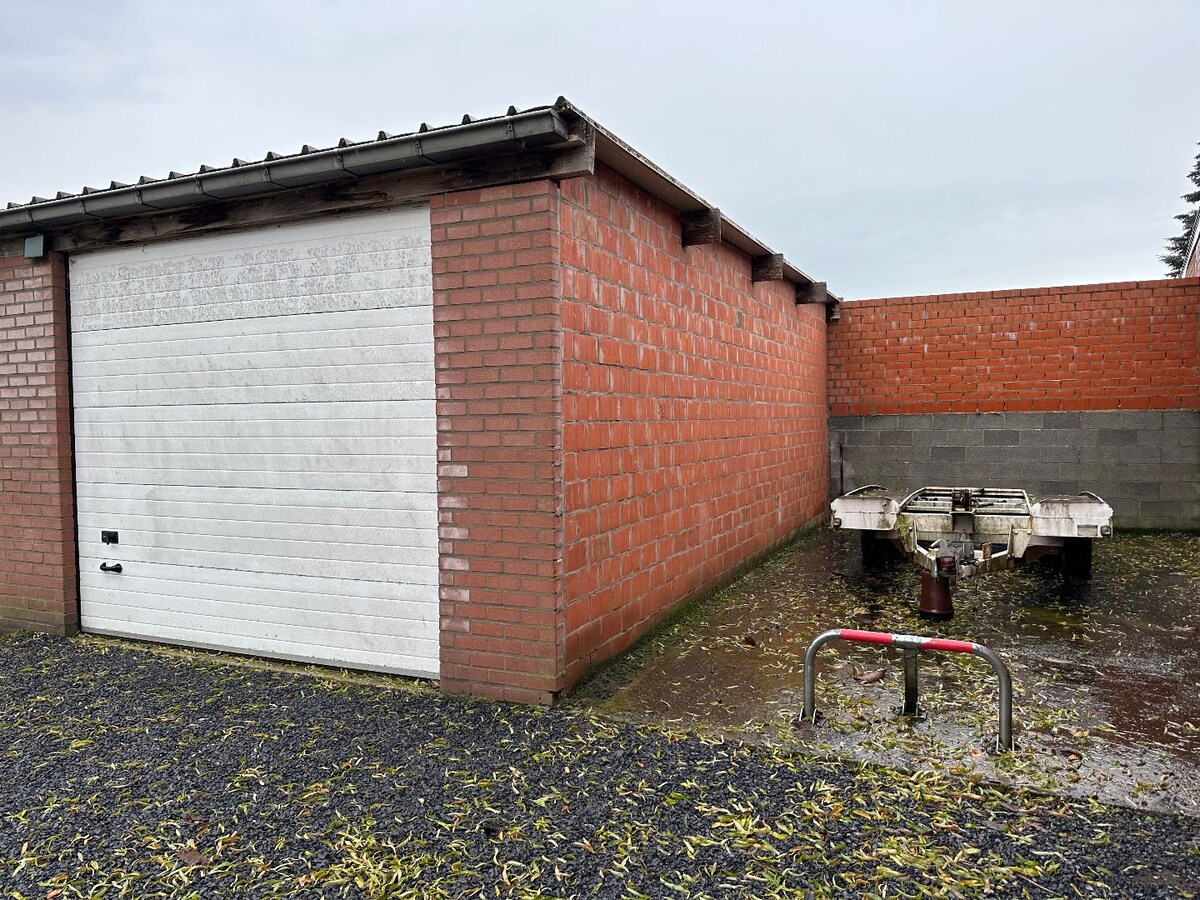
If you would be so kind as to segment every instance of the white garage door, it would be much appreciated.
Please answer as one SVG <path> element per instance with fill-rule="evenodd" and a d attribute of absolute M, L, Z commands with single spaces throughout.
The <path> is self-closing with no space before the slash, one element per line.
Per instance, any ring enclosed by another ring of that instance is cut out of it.
<path fill-rule="evenodd" d="M 70 273 L 82 626 L 86 631 L 423 676 L 438 675 L 436 440 L 429 215 L 427 206 L 75 256 Z"/>

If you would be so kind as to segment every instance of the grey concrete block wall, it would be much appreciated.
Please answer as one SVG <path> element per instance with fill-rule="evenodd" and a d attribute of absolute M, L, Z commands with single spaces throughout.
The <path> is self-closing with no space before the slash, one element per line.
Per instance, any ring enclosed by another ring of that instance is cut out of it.
<path fill-rule="evenodd" d="M 831 492 L 834 496 L 867 484 L 881 484 L 899 491 L 932 484 L 972 486 L 1021 487 L 1034 496 L 1076 494 L 1087 489 L 1112 504 L 1117 527 L 1168 529 L 1200 529 L 1200 410 L 1163 411 L 1051 412 L 936 414 L 833 417 L 830 421 Z"/>

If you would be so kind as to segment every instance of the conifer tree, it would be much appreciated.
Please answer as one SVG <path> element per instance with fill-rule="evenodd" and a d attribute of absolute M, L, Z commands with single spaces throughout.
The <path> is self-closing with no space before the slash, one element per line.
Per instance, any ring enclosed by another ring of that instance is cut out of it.
<path fill-rule="evenodd" d="M 1187 262 L 1192 238 L 1200 213 L 1200 154 L 1196 154 L 1194 166 L 1188 177 L 1197 190 L 1184 195 L 1182 199 L 1193 208 L 1173 217 L 1182 224 L 1182 233 L 1167 240 L 1165 253 L 1158 258 L 1168 266 L 1167 277 L 1182 277 Z"/>

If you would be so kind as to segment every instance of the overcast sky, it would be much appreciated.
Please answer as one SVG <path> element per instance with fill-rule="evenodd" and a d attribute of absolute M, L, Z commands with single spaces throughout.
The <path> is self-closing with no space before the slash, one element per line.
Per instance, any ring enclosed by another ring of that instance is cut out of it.
<path fill-rule="evenodd" d="M 1161 277 L 1162 242 L 1174 233 L 1200 131 L 1200 3 L 1195 0 L 1059 0 L 762 2 L 375 2 L 204 0 L 144 2 L 42 0 L 4 3 L 0 32 L 0 203 L 178 171 L 315 146 L 456 121 L 551 102 L 561 94 L 836 292 L 851 298 Z"/>

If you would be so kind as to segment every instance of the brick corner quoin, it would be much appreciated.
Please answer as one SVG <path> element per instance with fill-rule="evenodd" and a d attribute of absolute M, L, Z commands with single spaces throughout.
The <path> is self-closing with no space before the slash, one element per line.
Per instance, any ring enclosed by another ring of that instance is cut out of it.
<path fill-rule="evenodd" d="M 0 499 L 11 522 L 0 534 L 0 628 L 32 629 L 64 635 L 79 631 L 71 442 L 66 262 L 62 254 L 53 253 L 44 258 L 0 257 Z"/>
<path fill-rule="evenodd" d="M 438 432 L 441 682 L 442 690 L 544 704 L 554 702 L 565 688 L 561 492 L 561 365 L 562 343 L 558 252 L 558 186 L 550 180 L 435 196 L 431 201 L 431 221 Z"/>

